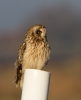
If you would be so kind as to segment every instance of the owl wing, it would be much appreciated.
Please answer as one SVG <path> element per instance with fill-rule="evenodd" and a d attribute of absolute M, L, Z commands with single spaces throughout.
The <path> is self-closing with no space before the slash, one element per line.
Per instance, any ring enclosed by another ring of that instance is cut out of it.
<path fill-rule="evenodd" d="M 15 80 L 15 82 L 18 86 L 20 79 L 21 81 L 22 71 L 22 67 L 23 55 L 26 48 L 26 43 L 24 41 L 20 46 L 18 50 L 18 57 L 15 63 L 16 75 Z"/>

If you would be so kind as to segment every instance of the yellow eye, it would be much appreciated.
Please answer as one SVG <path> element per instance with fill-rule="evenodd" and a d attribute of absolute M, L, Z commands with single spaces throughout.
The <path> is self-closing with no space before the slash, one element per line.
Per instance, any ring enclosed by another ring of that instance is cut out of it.
<path fill-rule="evenodd" d="M 38 29 L 36 33 L 39 34 L 43 32 L 39 30 Z"/>

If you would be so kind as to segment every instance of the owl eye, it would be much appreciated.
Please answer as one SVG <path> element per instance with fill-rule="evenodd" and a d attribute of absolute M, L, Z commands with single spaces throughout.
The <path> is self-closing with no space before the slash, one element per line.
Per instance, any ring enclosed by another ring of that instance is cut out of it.
<path fill-rule="evenodd" d="M 38 30 L 35 32 L 38 34 L 42 33 L 42 31 Z"/>

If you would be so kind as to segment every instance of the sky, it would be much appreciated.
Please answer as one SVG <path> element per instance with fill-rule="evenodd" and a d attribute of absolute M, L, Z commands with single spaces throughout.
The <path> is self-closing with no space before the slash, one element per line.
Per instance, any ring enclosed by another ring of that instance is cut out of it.
<path fill-rule="evenodd" d="M 22 21 L 23 23 L 23 21 L 26 16 L 28 21 L 29 19 L 35 17 L 36 15 L 39 10 L 39 9 L 43 8 L 44 9 L 46 7 L 50 8 L 50 7 L 54 6 L 56 7 L 60 5 L 60 4 L 67 3 L 70 5 L 75 6 L 78 12 L 81 13 L 81 1 L 79 0 L 70 0 L 72 1 L 68 0 L 64 1 L 65 0 L 38 0 L 40 1 L 36 0 L 0 0 L 0 30 L 4 29 L 8 29 L 12 28 L 12 29 L 19 25 Z"/>

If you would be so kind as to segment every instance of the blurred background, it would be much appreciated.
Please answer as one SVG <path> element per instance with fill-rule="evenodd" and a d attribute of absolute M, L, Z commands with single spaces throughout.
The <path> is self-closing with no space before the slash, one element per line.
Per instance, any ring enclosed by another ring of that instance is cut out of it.
<path fill-rule="evenodd" d="M 20 100 L 21 98 L 21 93 L 22 93 L 21 89 L 15 87 L 15 85 L 13 82 L 15 76 L 15 72 L 14 63 L 17 57 L 17 52 L 18 48 L 23 41 L 25 35 L 27 31 L 32 25 L 37 24 L 42 24 L 46 27 L 47 31 L 48 40 L 51 47 L 51 58 L 48 64 L 44 69 L 45 70 L 51 72 L 51 79 L 50 83 L 49 96 L 48 100 L 81 100 L 81 1 L 79 0 L 48 0 L 28 0 L 0 0 L 0 100 Z"/>

